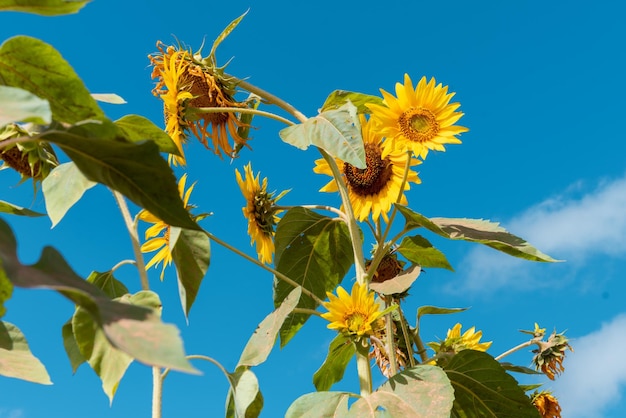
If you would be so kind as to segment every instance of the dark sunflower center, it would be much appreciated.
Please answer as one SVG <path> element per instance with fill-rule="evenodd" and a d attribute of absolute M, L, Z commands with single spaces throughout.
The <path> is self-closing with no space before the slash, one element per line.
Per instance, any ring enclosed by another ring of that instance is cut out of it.
<path fill-rule="evenodd" d="M 439 124 L 434 114 L 428 109 L 418 107 L 420 108 L 411 108 L 407 110 L 399 117 L 398 122 L 399 127 L 403 135 L 408 139 L 415 142 L 427 142 L 436 136 L 439 132 Z"/>
<path fill-rule="evenodd" d="M 0 152 L 0 158 L 6 162 L 6 164 L 21 174 L 26 177 L 32 177 L 33 173 L 37 173 L 39 170 L 39 163 L 38 161 L 34 163 L 33 168 L 29 163 L 27 154 L 19 150 L 17 146 L 4 151 Z"/>
<path fill-rule="evenodd" d="M 216 85 L 210 85 L 204 77 L 196 75 L 189 75 L 190 85 L 189 91 L 195 97 L 189 101 L 189 106 L 197 108 L 206 107 L 221 107 L 217 100 L 218 94 Z M 229 117 L 229 113 L 204 113 L 199 117 L 208 122 L 218 125 L 226 124 Z"/>
<path fill-rule="evenodd" d="M 348 163 L 344 163 L 343 170 L 349 186 L 352 191 L 361 196 L 375 195 L 380 192 L 392 177 L 392 164 L 388 158 L 381 159 L 381 151 L 378 145 L 369 143 L 365 147 L 366 161 L 367 167 L 364 169 L 357 168 Z"/>
<path fill-rule="evenodd" d="M 273 234 L 275 223 L 273 205 L 274 203 L 273 194 L 265 191 L 258 191 L 254 198 L 254 215 L 257 226 L 266 234 Z"/>

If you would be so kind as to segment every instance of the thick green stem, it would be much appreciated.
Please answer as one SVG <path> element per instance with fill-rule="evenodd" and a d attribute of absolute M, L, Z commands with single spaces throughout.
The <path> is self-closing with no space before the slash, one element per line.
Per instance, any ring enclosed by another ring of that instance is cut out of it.
<path fill-rule="evenodd" d="M 401 202 L 410 169 L 410 163 L 412 156 L 412 151 L 407 151 L 407 158 L 403 178 L 398 196 L 397 195 L 396 203 L 398 204 Z M 396 215 L 397 209 L 394 204 L 385 232 L 383 233 L 382 242 L 386 240 Z"/>
<path fill-rule="evenodd" d="M 421 338 L 419 334 L 419 328 L 416 328 L 415 332 L 411 334 L 414 342 L 415 342 L 418 354 L 423 363 L 427 361 L 428 357 L 426 353 L 426 349 Z"/>
<path fill-rule="evenodd" d="M 398 369 L 396 355 L 395 339 L 395 335 L 393 329 L 393 321 L 391 312 L 388 312 L 385 317 L 386 331 L 385 329 L 386 337 L 386 346 L 390 368 L 391 376 L 398 374 Z M 385 297 L 384 299 L 386 308 L 389 308 L 391 304 L 389 299 L 391 297 Z"/>
<path fill-rule="evenodd" d="M 410 337 L 409 331 L 407 327 L 407 322 L 405 317 L 401 308 L 399 306 L 398 311 L 400 318 L 401 325 L 403 337 L 407 348 L 407 353 L 409 357 L 409 361 L 410 367 L 415 367 L 415 360 L 413 356 L 412 341 Z"/>
<path fill-rule="evenodd" d="M 357 369 L 359 378 L 360 390 L 361 397 L 369 396 L 372 392 L 372 380 L 370 364 L 368 355 L 369 345 L 365 339 L 355 342 L 356 348 L 356 355 Z"/>

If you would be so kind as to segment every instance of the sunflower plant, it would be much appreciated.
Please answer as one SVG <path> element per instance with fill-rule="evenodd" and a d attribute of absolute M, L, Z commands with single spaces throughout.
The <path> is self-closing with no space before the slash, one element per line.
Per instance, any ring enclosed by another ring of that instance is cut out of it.
<path fill-rule="evenodd" d="M 399 417 L 561 416 L 558 401 L 549 391 L 537 391 L 538 385 L 519 385 L 514 373 L 543 374 L 553 381 L 564 369 L 565 352 L 572 349 L 564 333 L 549 334 L 536 323 L 527 340 L 496 356 L 489 353 L 492 341 L 483 341 L 482 331 L 455 323 L 441 340 L 426 343 L 419 323 L 427 316 L 460 313 L 467 309 L 423 305 L 415 312 L 405 312 L 407 298 L 419 298 L 419 275 L 428 268 L 452 269 L 450 262 L 423 234 L 478 243 L 535 263 L 557 261 L 495 223 L 481 219 L 428 217 L 410 206 L 411 191 L 422 183 L 417 169 L 428 170 L 428 154 L 461 142 L 463 114 L 449 87 L 431 77 L 403 75 L 395 85 L 395 95 L 380 88 L 380 95 L 340 90 L 331 92 L 316 115 L 307 116 L 282 99 L 226 71 L 216 60 L 215 50 L 246 14 L 234 20 L 216 39 L 206 56 L 182 44 L 167 45 L 159 40 L 149 57 L 155 86 L 152 92 L 163 105 L 164 118 L 156 123 L 135 114 L 110 121 L 97 101 L 120 101 L 115 95 L 92 96 L 72 68 L 51 45 L 22 35 L 12 38 L 0 45 L 0 158 L 25 179 L 41 183 L 47 213 L 38 213 L 8 202 L 0 202 L 0 212 L 20 216 L 48 216 L 55 226 L 88 189 L 97 186 L 109 189 L 118 205 L 132 245 L 134 261 L 122 261 L 108 270 L 80 278 L 54 248 L 45 248 L 38 263 L 26 265 L 17 258 L 17 241 L 8 224 L 0 220 L 0 315 L 14 287 L 55 289 L 75 305 L 62 329 L 64 345 L 74 371 L 85 362 L 97 373 L 111 402 L 128 367 L 136 361 L 153 368 L 152 417 L 160 417 L 163 382 L 171 371 L 198 373 L 189 360 L 207 360 L 224 371 L 231 387 L 226 397 L 226 417 L 258 417 L 264 400 L 252 369 L 265 361 L 277 339 L 284 346 L 304 327 L 325 326 L 335 334 L 323 363 L 312 378 L 317 391 L 295 399 L 284 416 Z M 272 278 L 274 310 L 263 320 L 244 348 L 232 372 L 207 355 L 188 356 L 175 326 L 161 322 L 161 297 L 150 288 L 151 267 L 161 264 L 160 279 L 174 266 L 183 313 L 187 315 L 209 270 L 212 244 L 227 248 Z M 311 170 L 320 175 L 320 192 L 337 194 L 338 205 L 286 203 L 285 192 L 270 191 L 268 179 L 253 171 L 251 162 L 234 172 L 220 160 L 255 157 L 248 145 L 250 128 L 263 117 L 286 124 L 276 135 L 285 143 L 300 149 L 315 148 L 321 157 L 311 162 Z M 208 214 L 193 214 L 192 185 L 188 187 L 186 149 L 195 137 L 216 158 L 215 168 L 233 176 L 242 193 L 240 200 L 219 202 L 242 211 L 241 228 L 247 230 L 253 250 L 237 248 L 199 224 Z M 18 326 L 0 321 L 0 351 L 1 375 L 49 385 L 47 369 L 30 351 Z M 35 1 L 23 1 L 14 7 L 23 12 L 58 14 L 77 12 L 86 2 L 53 2 L 45 8 Z M 115 273 L 123 264 L 135 264 L 141 291 L 132 294 Z M 354 358 L 359 387 L 352 392 L 330 390 L 343 376 Z M 503 361 L 509 354 L 534 345 L 533 369 Z M 379 373 L 387 380 L 377 388 L 373 388 L 373 373 Z M 152 224 L 140 235 L 140 221 Z M 146 265 L 143 254 L 156 252 Z"/>

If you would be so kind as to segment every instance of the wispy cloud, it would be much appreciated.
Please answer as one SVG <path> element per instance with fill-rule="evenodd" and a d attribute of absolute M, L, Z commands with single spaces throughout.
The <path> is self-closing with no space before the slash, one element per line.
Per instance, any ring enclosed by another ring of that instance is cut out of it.
<path fill-rule="evenodd" d="M 581 417 L 588 418 L 600 418 L 606 415 L 606 410 L 613 405 L 617 405 L 624 393 L 626 386 L 626 358 L 621 347 L 626 346 L 626 314 L 617 315 L 610 323 L 603 324 L 601 329 L 585 336 L 572 341 L 575 351 L 567 354 L 564 364 L 566 371 L 553 383 L 552 387 L 562 407 L 564 416 L 571 418 Z"/>
<path fill-rule="evenodd" d="M 23 410 L 19 409 L 14 409 L 0 408 L 0 418 L 22 418 L 25 416 Z"/>

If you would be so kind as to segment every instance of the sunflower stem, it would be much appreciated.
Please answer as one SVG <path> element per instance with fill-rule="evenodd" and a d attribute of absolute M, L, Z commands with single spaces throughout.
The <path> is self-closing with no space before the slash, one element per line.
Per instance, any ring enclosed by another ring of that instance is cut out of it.
<path fill-rule="evenodd" d="M 421 338 L 419 334 L 419 328 L 420 327 L 416 326 L 415 332 L 411 333 L 412 334 L 412 338 L 415 344 L 422 363 L 425 363 L 428 359 L 428 357 L 426 353 L 426 349 Z"/>
<path fill-rule="evenodd" d="M 404 189 L 408 179 L 408 175 L 410 170 L 410 161 L 412 157 L 412 151 L 406 151 L 407 158 L 403 178 L 397 199 L 396 200 L 396 204 L 399 204 L 401 201 L 404 193 Z M 393 204 L 393 208 L 387 224 L 387 227 L 384 233 L 382 238 L 382 242 L 385 241 L 390 231 L 397 212 L 397 206 Z"/>
<path fill-rule="evenodd" d="M 530 346 L 534 344 L 537 344 L 537 338 L 534 338 L 530 340 L 520 344 L 510 349 L 496 357 L 495 356 L 495 360 L 499 361 L 503 358 L 519 350 Z"/>
<path fill-rule="evenodd" d="M 152 406 L 152 418 L 161 418 L 162 414 L 162 405 L 163 383 L 163 377 L 159 367 L 152 367 L 153 377 L 153 383 Z"/>
<path fill-rule="evenodd" d="M 391 312 L 388 312 L 385 316 L 385 322 L 386 328 L 385 332 L 386 336 L 386 345 L 390 366 L 391 376 L 397 375 L 398 371 L 395 346 L 395 341 L 393 329 L 392 316 Z M 390 299 L 389 297 L 384 297 L 385 305 L 386 310 L 391 306 Z"/>
<path fill-rule="evenodd" d="M 399 305 L 398 311 L 400 318 L 401 325 L 403 336 L 407 349 L 407 353 L 409 357 L 410 366 L 413 367 L 416 365 L 415 360 L 413 356 L 414 355 L 412 347 L 412 342 L 409 335 L 409 331 L 407 327 L 407 322 L 402 310 Z"/>
<path fill-rule="evenodd" d="M 298 313 L 311 315 L 320 316 L 320 318 L 322 314 L 316 310 L 303 308 L 294 308 L 292 311 L 292 313 Z"/>
<path fill-rule="evenodd" d="M 265 117 L 276 120 L 285 124 L 289 126 L 295 125 L 295 123 L 287 119 L 273 113 L 254 109 L 252 108 L 226 107 L 202 107 L 200 108 L 193 108 L 193 112 L 200 113 L 244 113 L 256 115 Z"/>
<path fill-rule="evenodd" d="M 359 379 L 361 397 L 366 397 L 372 393 L 372 380 L 371 371 L 368 353 L 369 349 L 369 344 L 366 343 L 366 340 L 355 341 L 356 351 L 356 356 L 357 368 Z"/>

